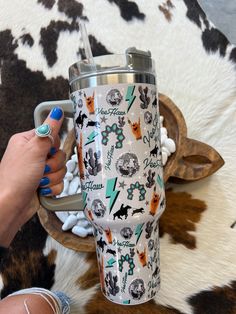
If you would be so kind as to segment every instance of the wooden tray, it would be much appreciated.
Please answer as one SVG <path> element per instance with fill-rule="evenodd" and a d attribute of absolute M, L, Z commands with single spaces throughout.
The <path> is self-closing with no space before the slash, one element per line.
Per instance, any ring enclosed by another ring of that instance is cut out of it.
<path fill-rule="evenodd" d="M 183 116 L 181 112 L 173 102 L 165 95 L 159 94 L 159 104 L 160 114 L 164 116 L 164 125 L 168 131 L 168 136 L 174 140 L 176 144 L 176 152 L 169 157 L 164 169 L 164 181 L 173 181 L 178 183 L 195 181 L 206 177 L 212 174 L 224 165 L 224 161 L 217 151 L 210 146 L 201 142 L 187 138 L 187 127 Z M 38 213 L 41 223 L 45 229 L 53 238 L 66 247 L 79 252 L 90 252 L 95 251 L 95 246 L 94 237 L 90 236 L 85 238 L 81 238 L 75 235 L 71 231 L 65 232 L 61 231 L 62 224 L 55 214 L 45 209 L 41 206 Z M 75 142 L 74 131 L 72 130 L 68 135 L 64 144 L 63 150 L 65 151 L 68 160 L 73 153 Z"/>

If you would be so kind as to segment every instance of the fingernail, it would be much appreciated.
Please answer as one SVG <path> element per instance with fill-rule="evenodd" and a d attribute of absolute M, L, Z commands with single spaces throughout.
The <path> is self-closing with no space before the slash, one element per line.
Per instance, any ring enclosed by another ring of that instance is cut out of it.
<path fill-rule="evenodd" d="M 47 165 L 46 165 L 44 170 L 44 174 L 45 174 L 51 171 L 51 167 Z"/>
<path fill-rule="evenodd" d="M 58 120 L 58 122 L 61 118 L 63 114 L 63 112 L 61 108 L 57 107 L 55 108 L 51 111 L 50 118 L 56 120 Z"/>
<path fill-rule="evenodd" d="M 50 181 L 48 177 L 43 177 L 40 181 L 40 185 L 38 186 L 43 186 L 48 185 Z"/>
<path fill-rule="evenodd" d="M 52 190 L 49 188 L 43 188 L 39 189 L 39 194 L 43 196 L 48 195 L 52 193 Z"/>
<path fill-rule="evenodd" d="M 53 146 L 50 150 L 49 154 L 52 156 L 56 153 L 56 148 L 54 147 Z"/>

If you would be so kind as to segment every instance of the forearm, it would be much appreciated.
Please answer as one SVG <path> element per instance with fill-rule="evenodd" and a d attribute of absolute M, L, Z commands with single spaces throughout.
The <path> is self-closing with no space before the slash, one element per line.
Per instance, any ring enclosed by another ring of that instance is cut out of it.
<path fill-rule="evenodd" d="M 20 206 L 21 202 L 17 198 L 13 196 L 9 193 L 2 193 L 0 190 L 0 246 L 8 247 L 14 238 L 19 229 L 37 212 L 40 206 L 39 200 L 36 192 L 32 195 L 27 205 L 24 205 L 24 207 Z"/>

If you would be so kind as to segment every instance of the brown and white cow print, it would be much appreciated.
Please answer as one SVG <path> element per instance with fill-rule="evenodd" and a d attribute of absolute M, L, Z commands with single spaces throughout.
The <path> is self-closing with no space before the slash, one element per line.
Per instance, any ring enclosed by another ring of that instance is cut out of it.
<path fill-rule="evenodd" d="M 235 210 L 236 196 L 235 192 L 236 178 L 236 130 L 234 126 L 236 102 L 236 49 L 212 24 L 201 9 L 196 0 L 141 0 L 131 1 L 101 0 L 97 1 L 87 0 L 43 0 L 21 1 L 1 1 L 0 21 L 0 155 L 2 156 L 8 140 L 13 133 L 25 130 L 33 127 L 33 110 L 40 101 L 64 99 L 68 97 L 68 66 L 84 55 L 78 23 L 80 18 L 85 21 L 94 55 L 113 53 L 123 53 L 126 48 L 132 46 L 151 51 L 156 63 L 158 90 L 171 98 L 180 108 L 185 118 L 188 129 L 188 136 L 210 144 L 220 153 L 226 162 L 224 167 L 210 178 L 198 182 L 182 185 L 172 185 L 173 190 L 167 192 L 167 208 L 160 221 L 161 241 L 161 289 L 155 300 L 137 308 L 121 307 L 110 303 L 101 296 L 94 254 L 77 253 L 63 247 L 48 236 L 35 217 L 19 232 L 7 255 L 2 258 L 0 279 L 1 297 L 21 288 L 35 286 L 64 290 L 73 300 L 72 313 L 110 313 L 112 308 L 112 313 L 146 313 L 152 311 L 156 313 L 210 313 L 235 314 L 236 274 L 235 228 L 232 227 L 236 219 Z"/>

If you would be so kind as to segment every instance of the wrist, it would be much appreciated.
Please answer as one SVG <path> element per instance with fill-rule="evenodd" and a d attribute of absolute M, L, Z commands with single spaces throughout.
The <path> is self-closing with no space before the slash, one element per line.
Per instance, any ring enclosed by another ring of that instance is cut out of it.
<path fill-rule="evenodd" d="M 19 209 L 17 209 L 12 201 L 12 193 L 8 192 L 6 189 L 2 189 L 0 195 L 0 222 L 1 220 L 0 229 L 0 246 L 7 247 L 8 247 L 14 238 L 21 226 L 20 221 Z"/>

